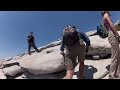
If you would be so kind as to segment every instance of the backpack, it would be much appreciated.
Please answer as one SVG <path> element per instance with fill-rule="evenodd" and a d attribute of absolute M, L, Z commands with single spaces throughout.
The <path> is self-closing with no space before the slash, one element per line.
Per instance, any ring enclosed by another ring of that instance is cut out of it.
<path fill-rule="evenodd" d="M 108 31 L 106 26 L 103 21 L 102 21 L 98 27 L 97 25 L 97 31 L 98 35 L 102 38 L 107 38 L 108 36 Z"/>
<path fill-rule="evenodd" d="M 66 46 L 71 45 L 72 45 L 78 41 L 79 41 L 79 36 L 78 32 L 77 32 L 75 27 L 71 26 L 66 26 L 68 27 L 64 29 L 64 31 L 63 36 L 65 45 L 68 45 Z"/>

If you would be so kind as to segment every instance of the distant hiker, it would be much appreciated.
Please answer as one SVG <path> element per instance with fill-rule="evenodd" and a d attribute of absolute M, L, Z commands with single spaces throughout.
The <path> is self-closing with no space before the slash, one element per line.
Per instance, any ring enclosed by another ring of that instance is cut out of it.
<path fill-rule="evenodd" d="M 30 32 L 30 34 L 27 38 L 28 44 L 28 54 L 31 55 L 31 52 L 30 51 L 32 46 L 36 51 L 36 52 L 40 52 L 39 51 L 36 46 L 34 40 L 33 32 Z"/>
<path fill-rule="evenodd" d="M 86 36 L 87 35 L 81 32 L 79 33 L 80 32 L 76 31 L 76 27 L 74 26 L 66 26 L 64 30 L 63 35 L 62 41 L 60 49 L 62 51 L 59 53 L 63 55 L 65 59 L 65 63 L 67 71 L 66 76 L 65 78 L 68 79 L 72 79 L 72 78 L 74 74 L 74 68 L 76 67 L 77 63 L 76 59 L 78 59 L 79 65 L 80 79 L 83 79 L 84 69 L 84 65 L 85 55 L 87 51 L 88 53 L 88 48 L 90 45 L 90 41 L 88 37 Z M 86 44 L 86 48 L 84 42 L 82 41 L 84 40 Z M 64 51 L 64 47 L 65 49 L 65 54 Z"/>
<path fill-rule="evenodd" d="M 119 47 L 120 37 L 112 21 L 110 16 L 111 16 L 109 11 L 103 11 L 101 12 L 102 16 L 102 24 L 104 28 L 98 27 L 97 30 L 98 28 L 97 32 L 100 37 L 102 36 L 108 37 L 108 40 L 111 46 L 111 62 L 110 66 L 109 79 L 115 79 L 120 78 L 120 52 Z M 103 33 L 106 33 L 106 34 L 103 35 Z M 107 29 L 107 33 L 106 32 Z"/>

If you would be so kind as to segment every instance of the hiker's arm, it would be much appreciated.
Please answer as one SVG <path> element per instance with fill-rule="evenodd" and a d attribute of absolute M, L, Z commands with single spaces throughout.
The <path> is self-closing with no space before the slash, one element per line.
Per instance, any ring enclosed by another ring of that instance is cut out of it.
<path fill-rule="evenodd" d="M 28 36 L 27 39 L 28 40 L 31 38 Z"/>
<path fill-rule="evenodd" d="M 63 51 L 64 51 L 65 44 L 64 41 L 64 36 L 62 39 L 60 50 Z"/>
<path fill-rule="evenodd" d="M 90 40 L 86 34 L 82 32 L 80 33 L 82 38 L 86 44 L 87 49 L 90 45 Z"/>
<path fill-rule="evenodd" d="M 105 17 L 107 20 L 114 33 L 116 36 L 120 36 L 119 35 L 111 19 L 109 15 L 107 14 L 105 14 Z"/>

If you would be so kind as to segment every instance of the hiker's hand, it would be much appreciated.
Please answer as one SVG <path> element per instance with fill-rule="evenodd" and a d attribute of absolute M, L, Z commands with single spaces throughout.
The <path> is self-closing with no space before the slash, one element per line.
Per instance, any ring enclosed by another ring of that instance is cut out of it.
<path fill-rule="evenodd" d="M 61 51 L 60 54 L 63 55 L 64 55 L 64 51 Z"/>
<path fill-rule="evenodd" d="M 86 54 L 88 51 L 88 46 L 86 49 Z"/>

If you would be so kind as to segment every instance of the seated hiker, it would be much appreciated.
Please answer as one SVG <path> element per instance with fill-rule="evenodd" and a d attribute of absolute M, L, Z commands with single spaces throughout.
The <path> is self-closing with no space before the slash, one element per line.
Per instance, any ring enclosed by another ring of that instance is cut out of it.
<path fill-rule="evenodd" d="M 36 51 L 36 52 L 40 52 L 39 51 L 36 46 L 34 40 L 33 32 L 30 32 L 30 34 L 27 39 L 28 43 L 28 54 L 31 55 L 31 52 L 30 51 L 32 46 Z"/>
<path fill-rule="evenodd" d="M 64 30 L 63 35 L 62 41 L 60 49 L 62 51 L 59 53 L 63 55 L 65 59 L 65 63 L 67 71 L 66 76 L 65 78 L 68 79 L 72 79 L 72 78 L 74 74 L 74 68 L 76 67 L 77 63 L 76 59 L 78 58 L 79 65 L 80 79 L 84 78 L 83 77 L 84 71 L 84 65 L 85 55 L 87 51 L 88 53 L 88 48 L 90 45 L 90 41 L 86 34 L 85 34 L 81 32 L 76 31 L 76 27 L 74 26 L 66 26 Z M 85 41 L 86 45 L 85 47 L 85 45 L 83 41 Z M 64 51 L 64 47 L 65 49 L 65 54 Z"/>

